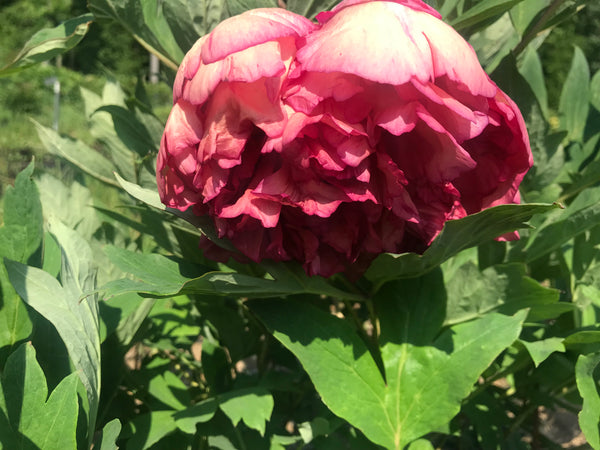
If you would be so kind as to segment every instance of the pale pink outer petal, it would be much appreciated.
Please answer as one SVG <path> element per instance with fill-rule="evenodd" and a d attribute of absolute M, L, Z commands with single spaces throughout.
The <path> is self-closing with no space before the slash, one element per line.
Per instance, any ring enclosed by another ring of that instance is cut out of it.
<path fill-rule="evenodd" d="M 220 60 L 233 53 L 270 41 L 289 36 L 301 37 L 315 30 L 318 26 L 304 17 L 280 8 L 264 8 L 250 10 L 244 13 L 225 20 L 218 25 L 209 35 L 202 48 L 202 60 L 204 64 L 209 64 Z"/>
<path fill-rule="evenodd" d="M 429 13 L 415 10 L 401 4 L 387 1 L 373 1 L 345 7 L 327 21 L 320 30 L 316 30 L 306 37 L 306 44 L 298 52 L 297 57 L 305 71 L 351 73 L 376 82 L 397 85 L 405 84 L 413 77 L 423 82 L 432 81 L 444 75 L 457 82 L 464 84 L 473 94 L 494 97 L 496 89 L 482 69 L 472 48 L 454 29 Z"/>
<path fill-rule="evenodd" d="M 201 57 L 200 52 L 205 40 L 207 39 L 208 35 L 205 35 L 198 40 L 186 54 L 179 67 L 174 81 L 173 90 L 173 103 L 176 103 L 178 99 L 182 96 L 184 88 L 188 81 L 192 79 L 196 73 L 201 63 Z"/>

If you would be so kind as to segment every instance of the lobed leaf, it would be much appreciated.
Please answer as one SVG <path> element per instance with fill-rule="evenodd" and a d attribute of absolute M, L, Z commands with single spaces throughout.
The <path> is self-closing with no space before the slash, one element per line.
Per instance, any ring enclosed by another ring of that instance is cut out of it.
<path fill-rule="evenodd" d="M 77 375 L 73 373 L 62 380 L 49 396 L 44 373 L 36 360 L 34 347 L 30 344 L 23 344 L 8 358 L 5 369 L 1 376 L 0 410 L 9 423 L 0 427 L 0 444 L 13 441 L 28 442 L 37 448 L 61 450 L 67 448 L 76 448 L 76 433 L 78 410 L 77 385 Z M 10 448 L 30 448 L 20 445 Z"/>
<path fill-rule="evenodd" d="M 53 277 L 45 271 L 13 261 L 4 260 L 11 282 L 21 298 L 54 325 L 68 350 L 69 356 L 87 392 L 89 410 L 88 425 L 90 444 L 95 428 L 96 415 L 99 403 L 100 377 L 100 343 L 98 315 L 96 298 L 88 298 L 80 302 L 82 292 L 95 288 L 95 267 L 92 254 L 86 242 L 73 231 L 68 229 L 59 222 L 54 222 L 50 225 L 62 252 L 61 267 L 61 277 L 62 285 Z"/>
<path fill-rule="evenodd" d="M 443 318 L 443 286 L 430 275 L 421 280 L 405 280 L 392 285 L 377 296 L 376 305 L 381 323 L 381 355 L 385 369 L 385 381 L 367 347 L 347 322 L 307 304 L 293 301 L 253 301 L 249 303 L 251 309 L 281 343 L 299 359 L 325 404 L 336 414 L 358 428 L 374 443 L 392 449 L 403 448 L 412 441 L 446 424 L 460 409 L 461 401 L 467 396 L 480 373 L 507 347 L 518 337 L 526 312 L 511 317 L 491 313 L 480 319 L 447 329 L 434 339 L 434 330 Z M 430 312 L 436 317 L 430 325 L 425 319 Z M 352 392 L 352 402 L 347 401 L 347 394 Z M 428 331 L 422 331 L 422 324 L 428 324 Z"/>
<path fill-rule="evenodd" d="M 258 431 L 263 437 L 265 433 L 266 424 L 269 420 L 273 411 L 274 403 L 273 397 L 266 389 L 259 387 L 249 388 L 236 390 L 223 394 L 218 397 L 219 407 L 231 420 L 235 428 L 241 420 L 250 428 Z"/>

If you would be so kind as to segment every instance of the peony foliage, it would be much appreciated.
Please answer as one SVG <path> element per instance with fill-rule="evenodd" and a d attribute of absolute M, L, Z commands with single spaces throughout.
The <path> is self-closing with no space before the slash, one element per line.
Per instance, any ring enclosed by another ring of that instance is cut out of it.
<path fill-rule="evenodd" d="M 159 108 L 141 78 L 131 92 L 109 76 L 101 93 L 80 89 L 89 128 L 82 139 L 63 135 L 39 122 L 32 123 L 51 160 L 64 162 L 66 176 L 59 179 L 32 161 L 3 193 L 0 252 L 0 448 L 355 449 L 555 448 L 599 445 L 600 296 L 600 126 L 600 79 L 581 49 L 575 47 L 560 94 L 546 91 L 543 51 L 548 36 L 586 12 L 584 0 L 286 0 L 88 0 L 89 13 L 34 35 L 0 75 L 12 75 L 75 47 L 95 21 L 115 21 L 160 61 L 161 81 L 173 91 L 173 103 Z"/>

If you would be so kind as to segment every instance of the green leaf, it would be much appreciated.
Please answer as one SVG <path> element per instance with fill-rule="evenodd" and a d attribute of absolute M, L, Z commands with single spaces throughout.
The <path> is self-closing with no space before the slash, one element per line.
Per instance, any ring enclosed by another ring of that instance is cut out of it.
<path fill-rule="evenodd" d="M 386 448 L 399 449 L 423 435 L 446 425 L 460 409 L 461 402 L 468 394 L 481 372 L 507 347 L 518 337 L 525 313 L 510 317 L 492 313 L 480 319 L 452 327 L 434 339 L 434 328 L 443 320 L 444 292 L 439 275 L 431 274 L 421 280 L 407 280 L 390 284 L 377 295 L 376 306 L 381 322 L 382 356 L 385 368 L 386 383 L 366 346 L 347 322 L 305 303 L 290 301 L 250 301 L 250 308 L 281 343 L 298 358 L 309 375 L 322 400 L 333 412 L 358 428 L 373 442 Z M 430 312 L 434 317 L 431 322 L 426 321 Z M 352 393 L 352 401 L 348 401 L 348 393 Z"/>
<path fill-rule="evenodd" d="M 431 443 L 431 442 L 425 439 L 419 439 L 417 440 L 412 442 L 408 448 L 408 450 L 435 450 L 435 448 Z"/>
<path fill-rule="evenodd" d="M 493 207 L 462 219 L 447 221 L 440 233 L 422 256 L 411 252 L 397 255 L 391 254 L 383 254 L 375 259 L 365 274 L 368 279 L 379 284 L 389 280 L 418 276 L 429 271 L 451 257 L 463 250 L 486 242 L 506 233 L 522 228 L 530 227 L 526 223 L 533 215 L 543 213 L 559 207 L 558 205 L 536 204 L 510 205 Z"/>
<path fill-rule="evenodd" d="M 583 406 L 579 416 L 579 424 L 588 442 L 592 448 L 600 448 L 600 397 L 597 386 L 598 381 L 594 373 L 600 363 L 600 352 L 588 355 L 580 355 L 575 366 L 575 371 L 577 386 L 580 394 L 583 399 Z"/>
<path fill-rule="evenodd" d="M 569 175 L 571 183 L 567 185 L 563 191 L 559 201 L 567 200 L 585 190 L 597 184 L 600 180 L 600 160 L 596 159 L 580 169 L 580 164 L 576 164 L 572 169 L 567 165 L 563 165 Z M 582 155 L 585 159 L 589 156 L 594 154 L 597 144 L 600 143 L 600 133 L 596 133 L 589 140 L 585 142 L 582 151 Z M 570 160 L 568 164 L 575 161 Z"/>
<path fill-rule="evenodd" d="M 568 138 L 573 141 L 582 141 L 589 110 L 590 102 L 590 70 L 585 55 L 579 47 L 575 47 L 574 55 L 572 61 L 570 69 L 561 92 L 559 107 L 559 113 L 561 121 L 561 127 L 568 132 Z"/>
<path fill-rule="evenodd" d="M 130 422 L 134 429 L 133 437 L 127 441 L 127 449 L 148 449 L 164 437 L 172 433 L 177 429 L 172 411 L 155 411 L 140 415 Z"/>
<path fill-rule="evenodd" d="M 520 310 L 529 308 L 528 320 L 534 321 L 551 319 L 567 311 L 571 311 L 576 307 L 571 303 L 559 302 L 559 291 L 541 286 L 537 281 L 526 276 L 526 266 L 519 263 L 513 263 L 493 266 L 480 271 L 473 262 L 468 262 L 455 271 L 451 275 L 446 281 L 446 286 L 448 298 L 445 319 L 445 325 L 450 325 L 474 319 L 493 311 L 497 311 L 506 314 L 513 314 Z"/>
<path fill-rule="evenodd" d="M 178 428 L 184 432 L 190 434 L 194 434 L 196 431 L 196 424 L 207 422 L 212 419 L 217 410 L 218 403 L 216 398 L 209 398 L 199 403 L 184 410 L 176 412 L 173 417 Z"/>
<path fill-rule="evenodd" d="M 249 10 L 258 8 L 277 7 L 279 6 L 277 0 L 225 0 L 225 4 L 226 10 L 229 16 L 237 15 Z"/>
<path fill-rule="evenodd" d="M 586 189 L 581 192 L 571 204 L 566 208 L 550 216 L 539 228 L 532 232 L 525 248 L 527 262 L 533 261 L 553 251 L 558 249 L 568 241 L 584 231 L 592 228 L 600 223 L 600 204 L 597 200 L 600 193 L 600 187 Z"/>
<path fill-rule="evenodd" d="M 483 0 L 450 22 L 450 25 L 459 31 L 464 29 L 469 28 L 473 31 L 476 29 L 484 27 L 489 19 L 496 16 L 500 16 L 522 1 L 524 0 Z"/>
<path fill-rule="evenodd" d="M 27 240 L 27 228 L 19 225 L 6 225 L 0 228 L 0 297 L 1 301 L 0 314 L 0 350 L 0 370 L 4 365 L 4 361 L 12 351 L 12 347 L 19 342 L 29 337 L 32 331 L 32 323 L 29 317 L 26 307 L 10 282 L 3 260 L 7 258 L 23 262 L 27 260 L 26 254 Z"/>
<path fill-rule="evenodd" d="M 59 222 L 50 222 L 51 230 L 62 250 L 61 275 L 62 285 L 45 271 L 13 261 L 5 260 L 9 278 L 21 298 L 54 325 L 65 345 L 72 361 L 87 392 L 89 408 L 89 437 L 91 444 L 99 400 L 100 378 L 100 340 L 96 297 L 89 297 L 80 301 L 82 292 L 92 290 L 95 286 L 95 269 L 93 256 L 87 243 L 73 231 L 68 229 Z"/>
<path fill-rule="evenodd" d="M 250 308 L 269 329 L 278 340 L 298 358 L 307 372 L 325 404 L 330 408 L 333 413 L 345 419 L 362 430 L 371 439 L 378 443 L 393 442 L 393 432 L 385 410 L 385 395 L 386 387 L 381 373 L 363 342 L 347 322 L 321 311 L 310 305 L 293 301 L 278 301 L 262 300 L 249 303 Z M 370 424 L 378 431 L 376 440 L 366 432 L 364 424 Z M 350 403 L 347 398 L 349 392 L 353 397 Z"/>
<path fill-rule="evenodd" d="M 98 152 L 80 141 L 67 138 L 63 138 L 57 133 L 49 128 L 45 127 L 32 119 L 42 143 L 49 152 L 58 156 L 68 161 L 95 178 L 107 184 L 118 186 L 113 177 L 113 173 L 114 167 L 112 163 Z"/>
<path fill-rule="evenodd" d="M 597 71 L 592 78 L 590 84 L 590 101 L 596 110 L 600 111 L 600 71 Z"/>
<path fill-rule="evenodd" d="M 126 108 L 116 105 L 104 105 L 95 110 L 94 114 L 105 112 L 111 116 L 114 127 L 114 131 L 123 144 L 129 149 L 134 151 L 143 157 L 147 155 L 151 152 L 157 152 L 158 149 L 148 130 L 137 118 L 135 114 Z"/>
<path fill-rule="evenodd" d="M 298 431 L 303 440 L 305 444 L 309 443 L 319 436 L 324 436 L 328 434 L 332 431 L 330 426 L 329 421 L 321 417 L 317 417 L 309 422 L 305 422 L 298 425 Z"/>
<path fill-rule="evenodd" d="M 161 210 L 167 210 L 166 206 L 161 201 L 157 190 L 149 189 L 144 188 L 134 183 L 132 183 L 122 178 L 122 177 L 115 173 L 114 175 L 121 187 L 134 198 L 154 208 Z"/>
<path fill-rule="evenodd" d="M 525 52 L 519 68 L 518 67 L 519 72 L 527 82 L 529 85 L 536 98 L 545 118 L 549 118 L 548 103 L 548 94 L 546 88 L 544 75 L 541 60 L 536 50 L 530 45 Z M 522 2 L 519 6 L 531 5 L 536 3 L 528 2 Z"/>
<path fill-rule="evenodd" d="M 185 220 L 197 228 L 215 244 L 230 251 L 236 251 L 232 244 L 228 240 L 219 238 L 211 219 L 207 216 L 198 216 L 194 215 L 190 208 L 186 211 L 182 211 L 175 209 L 166 207 L 161 201 L 156 189 L 147 189 L 125 180 L 115 173 L 115 176 L 118 182 L 125 191 L 138 200 L 152 207 L 163 211 L 167 211 Z"/>
<path fill-rule="evenodd" d="M 339 2 L 336 0 L 287 0 L 286 5 L 287 9 L 308 18 L 312 19 L 320 12 L 325 11 L 330 9 Z"/>
<path fill-rule="evenodd" d="M 0 401 L 0 408 L 5 409 L 13 431 L 25 438 L 38 448 L 53 450 L 76 448 L 76 431 L 78 411 L 77 386 L 77 375 L 73 373 L 62 380 L 47 399 L 47 386 L 44 374 L 35 357 L 35 351 L 31 344 L 23 344 L 9 357 L 1 379 L 3 397 Z M 4 442 L 4 433 L 9 431 L 0 426 L 0 442 Z M 32 448 L 23 446 L 14 448 Z"/>
<path fill-rule="evenodd" d="M 241 420 L 250 428 L 258 431 L 264 437 L 266 425 L 270 418 L 273 410 L 274 404 L 273 398 L 267 390 L 259 387 L 231 391 L 218 397 L 219 407 L 231 420 L 235 428 Z"/>
<path fill-rule="evenodd" d="M 136 294 L 125 294 L 119 297 L 137 297 L 138 305 L 136 309 L 123 320 L 119 324 L 116 330 L 116 334 L 124 347 L 130 344 L 148 315 L 155 303 L 155 299 L 143 299 Z M 110 299 L 108 302 L 112 301 L 114 299 Z"/>
<path fill-rule="evenodd" d="M 213 295 L 230 295 L 254 297 L 278 297 L 284 295 L 307 293 L 336 296 L 342 298 L 357 300 L 363 299 L 356 294 L 345 292 L 330 285 L 320 277 L 309 277 L 297 270 L 289 269 L 273 270 L 274 280 L 232 272 L 206 272 L 205 268 L 155 254 L 145 254 L 132 252 L 113 246 L 107 246 L 105 250 L 110 260 L 122 270 L 134 275 L 135 279 L 130 278 L 112 281 L 103 286 L 99 290 L 110 296 L 128 292 L 137 292 L 146 296 L 159 297 L 171 297 L 184 294 Z"/>
<path fill-rule="evenodd" d="M 156 0 L 89 0 L 88 7 L 97 19 L 109 19 L 115 21 L 124 27 L 145 49 L 154 54 L 168 67 L 175 71 L 183 56 L 183 51 L 174 45 L 175 41 L 168 27 Z"/>
<path fill-rule="evenodd" d="M 203 0 L 199 1 L 179 0 L 174 0 L 163 3 L 163 12 L 175 39 L 182 50 L 188 51 L 199 38 L 212 30 L 221 20 L 225 12 L 224 9 L 226 3 L 222 0 Z"/>
<path fill-rule="evenodd" d="M 78 44 L 87 32 L 90 24 L 93 20 L 92 14 L 85 14 L 78 17 L 68 20 L 54 28 L 43 29 L 39 31 L 26 43 L 21 51 L 11 63 L 0 69 L 0 76 L 8 75 L 17 72 L 35 64 L 51 59 L 69 50 Z"/>
<path fill-rule="evenodd" d="M 105 450 L 118 450 L 118 447 L 116 443 L 117 440 L 121 431 L 121 424 L 119 419 L 115 418 L 105 425 L 103 429 L 97 433 L 97 435 L 94 441 L 94 449 Z"/>
<path fill-rule="evenodd" d="M 37 251 L 42 242 L 43 234 L 43 224 L 42 207 L 37 187 L 32 179 L 34 167 L 33 161 L 21 172 L 17 175 L 14 188 L 9 186 L 4 195 L 4 222 L 5 226 L 10 226 L 14 225 L 24 227 L 25 235 L 25 245 L 22 251 L 23 255 L 19 260 L 24 262 Z"/>
<path fill-rule="evenodd" d="M 525 32 L 536 17 L 550 2 L 550 0 L 538 0 L 534 1 L 524 1 L 514 6 L 510 11 L 510 17 L 514 25 L 520 36 L 524 36 Z"/>
<path fill-rule="evenodd" d="M 497 21 L 471 36 L 469 40 L 477 54 L 479 60 L 486 71 L 490 74 L 497 67 L 505 56 L 518 44 L 519 40 L 512 23 L 508 14 L 504 14 Z"/>
<path fill-rule="evenodd" d="M 553 337 L 533 342 L 529 342 L 521 340 L 519 342 L 526 348 L 532 359 L 536 368 L 553 353 L 556 352 L 565 352 L 565 347 L 563 343 L 563 338 Z"/>
<path fill-rule="evenodd" d="M 148 386 L 148 392 L 163 403 L 175 410 L 184 410 L 191 401 L 187 390 L 187 386 L 173 373 L 168 371 L 160 374 L 151 379 Z M 186 404 L 182 403 L 184 400 Z"/>

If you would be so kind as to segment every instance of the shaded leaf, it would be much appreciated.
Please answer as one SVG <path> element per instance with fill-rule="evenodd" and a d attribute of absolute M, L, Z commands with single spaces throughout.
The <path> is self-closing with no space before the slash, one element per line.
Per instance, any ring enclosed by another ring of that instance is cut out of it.
<path fill-rule="evenodd" d="M 173 417 L 178 428 L 184 432 L 190 434 L 196 433 L 196 424 L 199 423 L 207 422 L 212 419 L 212 418 L 216 412 L 218 405 L 216 398 L 209 398 L 186 409 L 175 413 Z"/>
<path fill-rule="evenodd" d="M 391 254 L 383 254 L 375 259 L 365 274 L 368 279 L 379 284 L 389 280 L 400 278 L 414 277 L 427 272 L 464 249 L 478 245 L 519 228 L 526 228 L 530 226 L 526 223 L 533 215 L 543 213 L 559 207 L 558 205 L 536 204 L 511 205 L 493 207 L 458 220 L 453 220 L 446 222 L 443 229 L 422 256 L 411 252 L 397 255 Z"/>
<path fill-rule="evenodd" d="M 130 422 L 134 429 L 133 436 L 127 442 L 127 449 L 148 449 L 164 437 L 172 433 L 177 429 L 173 415 L 173 411 L 154 411 L 152 412 L 140 415 Z"/>
<path fill-rule="evenodd" d="M 537 229 L 533 231 L 529 239 L 525 248 L 527 262 L 533 261 L 559 248 L 568 241 L 584 231 L 593 227 L 600 223 L 600 205 L 597 201 L 600 192 L 600 188 L 592 188 L 582 191 L 568 207 L 552 215 Z"/>
<path fill-rule="evenodd" d="M 89 0 L 88 7 L 96 18 L 113 20 L 122 25 L 145 49 L 154 54 L 168 67 L 175 71 L 183 56 L 183 52 L 178 48 L 173 47 L 174 39 L 167 26 L 166 34 L 156 35 L 157 31 L 166 31 L 161 25 L 162 21 L 166 22 L 155 0 Z M 154 15 L 151 13 L 154 6 Z"/>
<path fill-rule="evenodd" d="M 168 2 L 163 2 L 163 13 L 173 33 L 174 37 L 181 49 L 188 51 L 199 38 L 213 29 L 221 20 L 224 14 L 224 8 L 225 2 L 222 0 L 202 0 L 193 2 L 188 0 L 173 0 Z"/>
<path fill-rule="evenodd" d="M 158 150 L 155 143 L 146 127 L 139 121 L 134 113 L 127 109 L 117 105 L 103 105 L 97 109 L 94 113 L 105 112 L 110 114 L 114 126 L 114 130 L 121 142 L 129 149 L 134 151 L 139 155 L 143 157 L 149 153 Z"/>
<path fill-rule="evenodd" d="M 172 372 L 167 371 L 162 374 L 160 374 L 151 379 L 148 386 L 148 392 L 163 403 L 171 408 L 175 410 L 182 410 L 186 408 L 190 402 L 189 394 L 186 385 Z M 182 403 L 182 400 L 184 400 L 186 404 Z"/>

